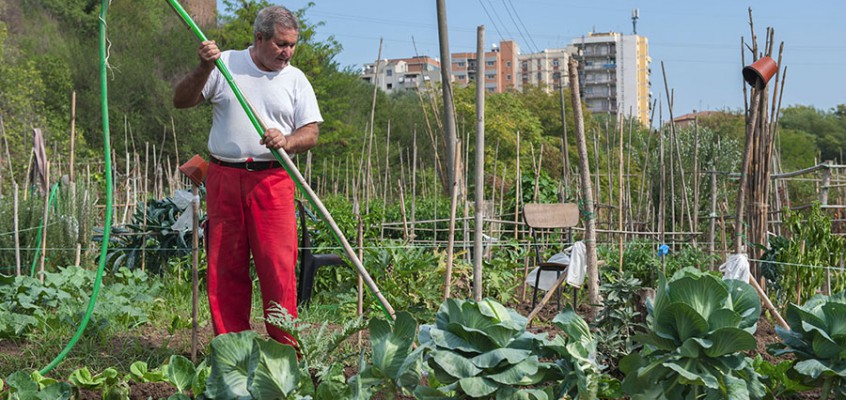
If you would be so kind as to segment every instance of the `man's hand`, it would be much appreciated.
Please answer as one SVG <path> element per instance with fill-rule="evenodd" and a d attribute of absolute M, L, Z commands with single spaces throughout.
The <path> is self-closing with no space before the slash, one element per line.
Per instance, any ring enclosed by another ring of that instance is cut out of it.
<path fill-rule="evenodd" d="M 269 128 L 271 129 L 266 130 L 263 138 L 262 138 L 260 143 L 265 146 L 269 149 L 277 149 L 284 148 L 288 143 L 287 137 L 278 129 L 274 128 Z"/>
<path fill-rule="evenodd" d="M 208 40 L 201 43 L 201 44 L 198 50 L 198 55 L 203 65 L 209 69 L 213 69 L 215 61 L 220 58 L 221 54 L 220 50 L 216 44 L 216 42 L 212 40 Z"/>

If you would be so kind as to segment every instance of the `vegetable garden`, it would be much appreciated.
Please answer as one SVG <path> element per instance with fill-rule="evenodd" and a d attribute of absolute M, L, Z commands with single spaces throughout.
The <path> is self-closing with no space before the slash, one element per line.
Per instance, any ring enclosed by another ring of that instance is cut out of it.
<path fill-rule="evenodd" d="M 719 399 L 846 398 L 846 281 L 842 274 L 846 248 L 840 211 L 846 197 L 838 163 L 813 161 L 790 173 L 771 160 L 781 122 L 779 85 L 784 85 L 783 68 L 769 85 L 744 87 L 749 109 L 730 121 L 742 121 L 742 134 L 726 134 L 715 119 L 678 127 L 673 119 L 655 129 L 621 117 L 592 115 L 578 104 L 578 78 L 560 90 L 560 132 L 509 132 L 481 151 L 483 168 L 472 171 L 469 161 L 476 151 L 469 129 L 453 138 L 437 138 L 444 125 L 438 87 L 407 104 L 396 98 L 389 105 L 416 104 L 415 117 L 426 119 L 427 141 L 403 131 L 392 138 L 390 118 L 383 137 L 374 129 L 375 96 L 368 130 L 344 159 L 327 150 L 342 147 L 336 121 L 327 120 L 329 143 L 293 161 L 332 215 L 336 228 L 313 206 L 306 207 L 305 227 L 315 254 L 344 254 L 332 229 L 350 239 L 362 264 L 395 312 L 387 312 L 351 265 L 322 266 L 315 275 L 311 300 L 300 305 L 296 319 L 279 306 L 265 318 L 294 336 L 298 349 L 266 339 L 259 296 L 253 298 L 253 330 L 213 337 L 207 304 L 191 296 L 197 282 L 204 300 L 203 212 L 195 215 L 190 203 L 203 201 L 203 190 L 190 194 L 191 181 L 179 173 L 179 149 L 172 120 L 174 158 L 153 146 L 140 154 L 126 126 L 122 156 L 105 149 L 106 162 L 75 162 L 71 127 L 70 160 L 48 160 L 36 131 L 27 174 L 9 167 L 0 204 L 0 384 L 0 399 L 307 399 L 570 399 Z M 530 203 L 577 203 L 581 214 L 572 240 L 584 242 L 590 254 L 584 286 L 566 290 L 561 300 L 532 306 L 527 274 L 534 266 L 533 251 L 542 246 L 546 260 L 574 244 L 561 232 L 545 232 L 538 241 L 522 219 L 523 206 Z M 731 279 L 718 267 L 740 253 L 751 263 L 752 281 Z M 457 90 L 454 119 L 470 120 L 477 111 L 468 91 Z M 765 46 L 750 45 L 754 59 L 773 55 L 773 31 L 768 28 Z M 445 141 L 454 140 L 456 161 L 447 162 Z M 491 97 L 491 102 L 511 103 L 515 98 Z M 471 192 L 480 191 L 482 201 L 470 201 Z M 588 158 L 587 133 L 594 142 Z"/>

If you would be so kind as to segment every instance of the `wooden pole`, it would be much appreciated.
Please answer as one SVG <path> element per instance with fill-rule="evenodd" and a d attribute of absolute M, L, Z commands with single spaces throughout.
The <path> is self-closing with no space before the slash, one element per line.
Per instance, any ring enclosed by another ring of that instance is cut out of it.
<path fill-rule="evenodd" d="M 50 161 L 46 161 L 45 176 L 45 181 L 47 185 L 47 189 L 44 193 L 44 203 L 42 221 L 41 252 L 39 275 L 39 279 L 40 283 L 44 283 L 47 238 L 48 226 L 50 190 Z"/>
<path fill-rule="evenodd" d="M 697 119 L 694 115 L 694 121 L 693 168 L 693 199 L 692 222 L 692 231 L 699 232 L 699 209 L 700 205 L 699 202 L 700 180 L 699 155 L 699 132 Z M 696 247 L 698 235 L 697 235 L 692 238 L 692 243 L 694 247 Z"/>
<path fill-rule="evenodd" d="M 566 110 L 566 104 L 564 90 L 563 79 L 559 79 L 559 95 L 561 106 L 562 136 L 562 146 L 563 168 L 563 184 L 569 188 L 570 184 L 570 171 L 568 149 L 569 148 L 567 131 Z M 565 200 L 562 192 L 559 195 L 561 203 Z"/>
<path fill-rule="evenodd" d="M 374 135 L 375 115 L 376 101 L 379 87 L 378 80 L 379 67 L 381 63 L 381 57 L 383 40 L 380 36 L 380 41 L 378 53 L 374 69 L 374 87 L 373 91 L 369 125 L 370 129 L 369 135 L 365 139 L 365 143 L 369 143 L 367 147 L 368 148 L 367 161 L 367 174 L 364 183 L 363 189 L 365 192 L 365 213 L 369 212 L 369 207 L 370 191 L 369 186 L 371 177 L 370 176 L 370 161 L 372 146 L 372 140 Z M 363 158 L 360 162 L 364 162 Z"/>
<path fill-rule="evenodd" d="M 417 187 L 417 170 L 418 156 L 417 133 L 416 127 L 413 133 L 413 144 L 412 167 L 411 180 L 412 184 L 411 215 L 411 219 L 410 236 L 412 240 L 416 240 L 416 209 Z"/>
<path fill-rule="evenodd" d="M 191 348 L 191 358 L 192 362 L 196 363 L 197 350 L 198 320 L 198 304 L 199 282 L 198 276 L 199 260 L 199 217 L 200 205 L 199 188 L 197 184 L 193 182 L 192 187 L 192 209 L 193 213 L 192 226 L 192 325 Z"/>
<path fill-rule="evenodd" d="M 16 276 L 21 276 L 21 261 L 20 246 L 19 223 L 19 188 L 17 183 L 13 181 L 14 193 L 14 233 L 15 249 L 16 271 Z"/>
<path fill-rule="evenodd" d="M 715 250 L 715 232 L 717 205 L 717 177 L 716 171 L 711 171 L 710 176 L 710 215 L 709 219 L 710 219 L 708 239 L 708 248 L 709 254 L 713 257 Z M 715 270 L 715 264 L 713 258 L 711 259 L 710 270 Z M 712 162 L 712 168 L 716 167 L 715 163 Z"/>
<path fill-rule="evenodd" d="M 485 27 L 482 25 L 477 27 L 477 55 L 476 96 L 476 127 L 475 160 L 476 166 L 475 177 L 474 242 L 473 283 L 473 297 L 477 302 L 482 300 L 482 268 L 483 246 L 482 240 L 484 211 L 483 207 L 484 197 L 485 127 L 485 74 L 484 49 Z"/>
<path fill-rule="evenodd" d="M 449 190 L 455 189 L 456 171 L 455 169 L 457 165 L 455 161 L 456 157 L 456 121 L 453 94 L 452 88 L 451 57 L 449 50 L 449 45 L 447 25 L 446 0 L 436 0 L 436 4 L 441 64 L 443 108 L 444 118 L 444 132 L 447 154 L 447 161 Z M 477 56 L 484 59 L 484 54 Z"/>
<path fill-rule="evenodd" d="M 452 182 L 453 186 L 450 192 L 451 194 L 449 216 L 448 241 L 447 247 L 445 279 L 444 296 L 444 300 L 450 298 L 452 278 L 452 272 L 454 253 L 455 225 L 458 197 L 458 183 L 456 179 L 459 161 L 457 155 L 453 160 L 453 165 L 452 169 L 454 173 Z M 460 154 L 460 141 L 454 150 L 455 155 Z"/>
<path fill-rule="evenodd" d="M 618 223 L 617 225 L 620 232 L 618 240 L 619 248 L 619 273 L 623 272 L 624 239 L 623 226 L 623 163 L 623 117 L 621 112 L 618 116 L 619 133 L 618 154 Z"/>
<path fill-rule="evenodd" d="M 519 213 L 522 197 L 522 183 L 520 159 L 520 148 L 521 138 L 520 131 L 517 131 L 516 153 L 515 194 L 514 224 L 514 238 L 516 241 L 519 237 L 519 219 L 520 211 Z"/>
<path fill-rule="evenodd" d="M 574 59 L 570 59 L 569 66 L 569 75 L 570 85 L 576 128 L 576 134 L 581 174 L 583 205 L 583 217 L 585 221 L 585 232 L 584 241 L 586 250 L 588 294 L 591 307 L 590 316 L 595 318 L 601 306 L 602 301 L 599 291 L 599 277 L 597 263 L 594 208 L 590 178 L 590 172 L 588 164 L 588 156 L 584 128 L 584 122 L 582 114 L 578 72 L 578 62 Z"/>

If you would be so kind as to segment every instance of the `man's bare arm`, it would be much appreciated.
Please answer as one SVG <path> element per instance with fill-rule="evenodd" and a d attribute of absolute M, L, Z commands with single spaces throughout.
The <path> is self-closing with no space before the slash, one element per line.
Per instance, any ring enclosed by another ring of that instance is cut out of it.
<path fill-rule="evenodd" d="M 319 133 L 319 123 L 313 122 L 299 128 L 290 135 L 285 137 L 278 129 L 273 128 L 266 131 L 261 143 L 269 148 L 276 149 L 283 148 L 289 154 L 295 154 L 304 152 L 313 147 L 317 144 Z"/>
<path fill-rule="evenodd" d="M 174 107 L 179 108 L 189 108 L 197 105 L 203 101 L 202 90 L 211 73 L 215 67 L 215 60 L 220 57 L 220 52 L 214 41 L 207 41 L 202 43 L 198 51 L 198 55 L 200 59 L 200 64 L 196 67 L 177 84 L 175 88 L 173 100 Z"/>

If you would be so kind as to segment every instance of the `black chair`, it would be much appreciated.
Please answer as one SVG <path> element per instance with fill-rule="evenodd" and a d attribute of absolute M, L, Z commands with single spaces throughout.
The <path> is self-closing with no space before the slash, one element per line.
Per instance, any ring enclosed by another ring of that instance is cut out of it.
<path fill-rule="evenodd" d="M 313 254 L 310 236 L 306 222 L 306 212 L 301 200 L 296 200 L 299 217 L 301 238 L 299 248 L 299 259 L 300 267 L 298 276 L 297 297 L 297 302 L 298 306 L 308 304 L 312 295 L 315 276 L 319 267 L 323 266 L 338 265 L 347 265 L 341 256 L 336 254 Z"/>
<path fill-rule="evenodd" d="M 543 271 L 555 271 L 557 277 L 566 272 L 569 264 L 543 261 L 542 254 L 547 246 L 550 239 L 543 237 L 557 230 L 565 230 L 567 234 L 566 244 L 573 243 L 572 228 L 579 224 L 579 212 L 578 205 L 574 203 L 540 204 L 532 203 L 525 205 L 523 209 L 523 218 L 530 230 L 532 237 L 535 256 L 535 266 L 539 268 L 534 284 L 531 307 L 534 311 L 537 298 L 537 294 L 540 276 Z M 561 286 L 557 290 L 557 307 L 560 312 Z M 573 300 L 575 310 L 576 295 L 574 287 Z"/>

